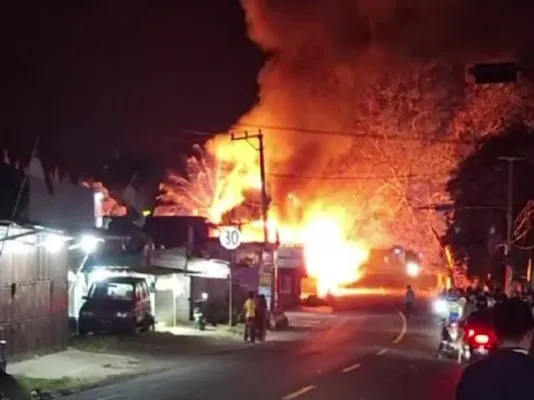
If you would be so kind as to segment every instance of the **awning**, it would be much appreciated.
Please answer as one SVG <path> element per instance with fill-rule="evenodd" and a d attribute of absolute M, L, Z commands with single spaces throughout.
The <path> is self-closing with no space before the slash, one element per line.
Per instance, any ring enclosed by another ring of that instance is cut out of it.
<path fill-rule="evenodd" d="M 229 269 L 229 263 L 225 261 L 219 260 L 191 259 L 187 266 L 187 273 L 192 275 L 211 278 L 226 279 L 228 278 L 230 270 Z"/>
<path fill-rule="evenodd" d="M 127 267 L 133 271 L 144 274 L 159 275 L 177 273 L 181 273 L 196 276 L 219 279 L 226 279 L 229 274 L 229 262 L 215 259 L 191 258 L 186 257 L 187 252 L 185 248 L 175 248 L 173 249 L 163 249 L 150 251 L 149 258 L 141 254 L 123 253 L 108 255 L 99 255 L 92 258 L 90 266 L 94 268 L 103 267 L 117 268 L 117 266 L 122 266 Z"/>
<path fill-rule="evenodd" d="M 155 267 L 164 268 L 192 275 L 213 278 L 227 279 L 229 272 L 229 263 L 226 261 L 213 259 L 193 258 L 186 259 L 186 248 L 169 249 L 155 250 L 150 254 L 150 266 Z"/>

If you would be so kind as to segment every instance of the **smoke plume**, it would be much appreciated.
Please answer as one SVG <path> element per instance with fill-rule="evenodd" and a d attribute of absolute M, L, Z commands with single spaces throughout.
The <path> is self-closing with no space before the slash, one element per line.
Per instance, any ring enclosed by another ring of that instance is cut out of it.
<path fill-rule="evenodd" d="M 342 206 L 358 202 L 352 213 L 372 229 L 389 234 L 381 221 L 388 217 L 392 222 L 401 214 L 413 223 L 418 218 L 392 205 L 373 206 L 370 199 L 380 195 L 382 204 L 394 196 L 397 202 L 412 202 L 424 192 L 426 199 L 439 197 L 439 180 L 431 174 L 446 175 L 457 162 L 458 150 L 432 140 L 467 138 L 496 131 L 510 118 L 525 117 L 524 89 L 505 85 L 474 87 L 466 82 L 465 69 L 470 63 L 500 59 L 523 59 L 530 49 L 528 40 L 533 37 L 534 27 L 530 20 L 534 12 L 534 2 L 515 0 L 327 0 L 240 0 L 245 10 L 250 38 L 270 56 L 259 76 L 261 90 L 259 103 L 236 124 L 236 130 L 263 128 L 266 138 L 266 155 L 269 174 L 376 176 L 373 181 L 318 182 L 308 180 L 268 178 L 271 192 L 279 206 L 290 191 L 311 199 L 324 199 Z M 246 143 L 239 143 L 238 151 L 254 159 L 254 153 Z M 414 183 L 408 176 L 428 172 L 428 179 Z M 405 141 L 383 141 L 378 137 L 401 136 Z M 392 175 L 397 181 L 387 186 Z"/>

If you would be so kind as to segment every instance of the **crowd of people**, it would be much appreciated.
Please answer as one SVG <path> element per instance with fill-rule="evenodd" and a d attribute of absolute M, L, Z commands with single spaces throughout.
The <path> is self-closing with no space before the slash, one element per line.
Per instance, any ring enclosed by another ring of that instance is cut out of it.
<path fill-rule="evenodd" d="M 488 356 L 470 365 L 465 369 L 457 388 L 456 400 L 462 400 L 484 399 L 489 400 L 502 400 L 514 398 L 533 398 L 531 381 L 534 381 L 534 359 L 532 355 L 532 344 L 534 336 L 534 329 L 533 296 L 531 291 L 515 292 L 509 297 L 500 290 L 486 291 L 482 289 L 469 288 L 465 290 L 450 290 L 442 293 L 441 299 L 447 301 L 448 307 L 445 323 L 456 323 L 463 327 L 463 335 L 471 326 L 484 326 L 494 334 L 495 344 Z M 441 335 L 446 335 L 446 328 Z"/>

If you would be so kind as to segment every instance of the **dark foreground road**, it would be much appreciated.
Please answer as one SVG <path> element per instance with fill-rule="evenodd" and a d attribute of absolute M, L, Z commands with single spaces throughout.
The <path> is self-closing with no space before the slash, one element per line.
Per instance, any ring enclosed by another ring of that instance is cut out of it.
<path fill-rule="evenodd" d="M 375 298 L 366 296 L 352 302 L 344 302 L 331 312 L 308 312 L 297 314 L 301 321 L 309 319 L 309 332 L 293 335 L 293 340 L 287 340 L 287 336 L 272 336 L 269 343 L 256 344 L 241 350 L 215 356 L 185 358 L 170 369 L 69 396 L 68 400 L 120 400 L 124 399 L 221 400 L 239 399 L 268 400 L 379 400 L 384 399 L 437 400 L 454 398 L 454 387 L 460 375 L 460 368 L 452 363 L 436 360 L 431 356 L 436 345 L 436 328 L 426 313 L 414 316 L 408 322 L 395 308 L 395 299 L 390 297 Z"/>

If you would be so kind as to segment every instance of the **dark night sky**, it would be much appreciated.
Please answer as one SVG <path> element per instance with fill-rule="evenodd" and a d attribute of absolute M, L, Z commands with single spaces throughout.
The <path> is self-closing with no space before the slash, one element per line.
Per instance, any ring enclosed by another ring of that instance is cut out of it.
<path fill-rule="evenodd" d="M 257 75 L 263 60 L 259 50 L 247 39 L 243 12 L 237 0 L 159 1 L 155 0 L 46 2 L 9 0 L 2 3 L 8 33 L 3 33 L 2 58 L 4 63 L 2 89 L 4 101 L 0 145 L 29 152 L 34 138 L 40 136 L 45 156 L 71 168 L 85 170 L 114 153 L 116 147 L 151 157 L 158 156 L 165 164 L 172 163 L 180 149 L 180 145 L 166 143 L 163 138 L 183 135 L 182 127 L 210 132 L 224 130 L 255 103 L 257 92 Z"/>

